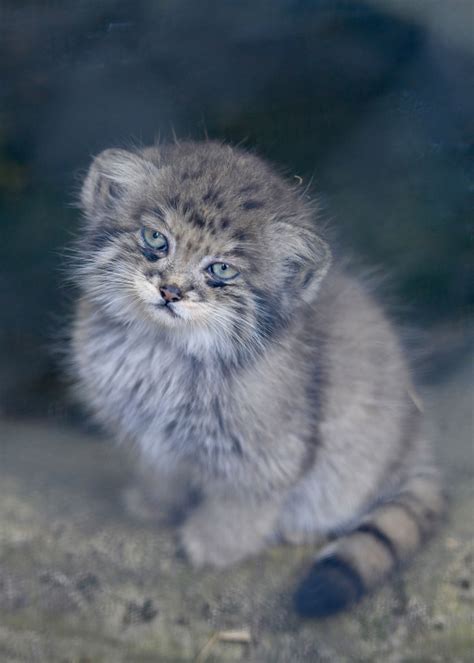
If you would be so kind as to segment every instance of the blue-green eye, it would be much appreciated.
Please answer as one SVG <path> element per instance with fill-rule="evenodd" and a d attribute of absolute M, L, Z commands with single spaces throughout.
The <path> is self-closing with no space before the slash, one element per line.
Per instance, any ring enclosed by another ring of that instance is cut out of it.
<path fill-rule="evenodd" d="M 233 267 L 226 263 L 217 262 L 210 265 L 207 269 L 210 274 L 216 278 L 220 280 L 229 280 L 234 278 L 238 275 L 238 271 Z"/>
<path fill-rule="evenodd" d="M 144 228 L 142 230 L 142 236 L 144 241 L 147 246 L 153 249 L 158 251 L 167 252 L 168 248 L 168 242 L 165 236 L 161 233 L 155 230 Z"/>

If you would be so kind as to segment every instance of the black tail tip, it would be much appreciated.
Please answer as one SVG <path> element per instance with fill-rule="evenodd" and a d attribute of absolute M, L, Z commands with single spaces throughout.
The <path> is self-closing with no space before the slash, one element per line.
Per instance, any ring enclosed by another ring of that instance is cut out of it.
<path fill-rule="evenodd" d="M 297 590 L 294 597 L 294 606 L 296 611 L 300 616 L 308 618 L 320 618 L 334 615 L 342 611 L 360 599 L 364 593 L 363 583 L 358 573 L 346 562 L 342 558 L 335 556 L 330 556 L 317 561 L 314 565 L 305 579 Z"/>

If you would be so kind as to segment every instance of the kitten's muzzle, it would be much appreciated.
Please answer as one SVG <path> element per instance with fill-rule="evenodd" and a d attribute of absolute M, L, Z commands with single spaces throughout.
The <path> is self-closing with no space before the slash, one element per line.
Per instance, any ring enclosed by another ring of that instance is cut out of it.
<path fill-rule="evenodd" d="M 166 303 L 176 302 L 182 299 L 182 293 L 181 289 L 177 286 L 173 285 L 164 285 L 159 288 L 160 293 L 162 297 Z"/>

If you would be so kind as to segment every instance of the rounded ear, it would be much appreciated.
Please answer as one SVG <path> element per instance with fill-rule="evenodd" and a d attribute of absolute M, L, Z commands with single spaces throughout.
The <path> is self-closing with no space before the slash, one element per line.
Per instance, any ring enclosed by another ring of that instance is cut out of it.
<path fill-rule="evenodd" d="M 124 199 L 133 192 L 141 188 L 150 177 L 156 177 L 159 169 L 152 163 L 131 152 L 121 149 L 107 149 L 99 154 L 93 161 L 84 182 L 81 192 L 80 201 L 83 209 L 89 217 L 94 217 L 107 209 L 110 210 L 116 204 Z"/>
<path fill-rule="evenodd" d="M 329 269 L 332 261 L 332 253 L 329 246 L 323 239 L 316 235 L 310 234 L 308 237 L 308 244 L 309 254 L 303 264 L 300 275 L 302 296 L 303 300 L 308 301 L 312 300 Z"/>
<path fill-rule="evenodd" d="M 282 238 L 283 244 L 286 248 L 286 256 L 284 263 L 286 273 L 285 282 L 291 291 L 298 294 L 305 301 L 310 301 L 315 295 L 322 281 L 331 266 L 332 254 L 329 246 L 311 227 L 302 227 L 296 228 L 293 224 L 279 223 L 276 227 Z"/>

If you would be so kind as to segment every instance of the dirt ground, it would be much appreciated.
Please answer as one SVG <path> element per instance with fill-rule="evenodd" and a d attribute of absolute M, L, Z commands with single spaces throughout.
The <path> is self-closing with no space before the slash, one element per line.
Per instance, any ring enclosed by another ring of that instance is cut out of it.
<path fill-rule="evenodd" d="M 449 520 L 409 568 L 350 613 L 322 622 L 303 622 L 292 615 L 290 599 L 295 583 L 309 565 L 314 549 L 281 547 L 228 571 L 194 571 L 177 554 L 174 532 L 132 518 L 124 509 L 122 496 L 131 476 L 131 461 L 108 441 L 72 428 L 46 422 L 2 421 L 0 425 L 0 661 L 68 662 L 125 662 L 244 661 L 254 663 L 285 663 L 303 661 L 448 661 L 452 663 L 474 660 L 472 611 L 474 604 L 473 566 L 474 456 L 472 445 L 473 356 L 467 355 L 436 384 L 425 390 L 426 409 L 451 500 Z"/>

